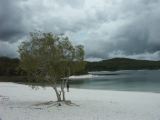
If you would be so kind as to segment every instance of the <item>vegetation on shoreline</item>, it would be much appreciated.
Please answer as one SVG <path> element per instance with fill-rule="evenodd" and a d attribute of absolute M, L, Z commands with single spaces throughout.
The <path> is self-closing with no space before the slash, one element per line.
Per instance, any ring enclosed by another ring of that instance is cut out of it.
<path fill-rule="evenodd" d="M 18 58 L 12 58 L 4 57 L 0 57 L 0 76 L 15 76 L 20 75 L 18 68 L 20 67 L 18 67 L 20 62 Z"/>
<path fill-rule="evenodd" d="M 151 70 L 156 69 L 160 69 L 160 61 L 156 61 L 142 60 L 131 59 L 125 58 L 113 58 L 113 59 L 98 61 L 100 62 L 87 62 L 87 63 L 86 67 L 87 71 L 110 71 L 125 70 L 139 70 L 146 69 Z"/>
<path fill-rule="evenodd" d="M 124 58 L 112 58 L 114 59 L 105 60 L 97 62 L 86 62 L 86 66 L 85 70 L 76 73 L 77 75 L 82 74 L 87 74 L 88 71 L 108 71 L 125 70 L 138 70 L 147 69 L 151 70 L 155 69 L 160 69 L 160 61 L 153 61 L 143 60 L 139 60 Z M 19 68 L 19 64 L 20 62 L 18 58 L 12 58 L 4 57 L 0 57 L 0 81 L 11 82 L 26 82 L 27 80 L 25 76 L 26 75 L 24 71 L 23 71 Z"/>

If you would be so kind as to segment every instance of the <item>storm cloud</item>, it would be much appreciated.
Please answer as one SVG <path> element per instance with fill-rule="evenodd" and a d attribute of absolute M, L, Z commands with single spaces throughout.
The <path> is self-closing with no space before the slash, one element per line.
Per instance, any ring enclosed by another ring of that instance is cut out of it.
<path fill-rule="evenodd" d="M 19 4 L 19 0 L 15 1 L 7 0 L 0 0 L 0 40 L 3 41 L 14 42 L 22 36 L 23 36 L 25 31 L 24 32 L 25 27 L 23 22 L 23 18 Z"/>
<path fill-rule="evenodd" d="M 86 59 L 98 60 L 116 57 L 126 57 L 139 59 L 160 60 L 160 18 L 160 0 L 136 0 L 132 1 L 126 0 L 40 0 L 0 0 L 0 56 L 4 55 L 13 57 L 19 55 L 16 51 L 20 41 L 25 39 L 29 32 L 36 30 L 40 30 L 46 32 L 63 33 L 70 37 L 74 44 L 83 44 L 85 48 L 86 52 Z"/>

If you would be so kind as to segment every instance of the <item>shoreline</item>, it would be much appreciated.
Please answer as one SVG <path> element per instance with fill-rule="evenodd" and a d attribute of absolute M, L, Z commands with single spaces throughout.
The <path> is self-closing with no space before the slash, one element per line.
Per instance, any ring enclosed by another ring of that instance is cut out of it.
<path fill-rule="evenodd" d="M 71 106 L 63 105 L 61 107 L 46 105 L 43 104 L 57 99 L 54 92 L 50 87 L 45 88 L 41 88 L 41 87 L 37 90 L 31 88 L 25 85 L 18 84 L 14 83 L 5 83 L 0 82 L 0 118 L 3 120 L 45 120 L 43 119 L 52 120 L 54 119 L 59 120 L 116 120 L 156 120 L 160 119 L 160 94 L 158 93 L 139 92 L 121 91 L 97 90 L 77 89 L 71 88 L 69 93 L 66 91 L 66 99 L 72 101 L 75 105 Z M 36 104 L 41 104 L 40 106 L 33 106 Z"/>
<path fill-rule="evenodd" d="M 111 91 L 116 92 L 124 92 L 139 93 L 147 93 L 160 94 L 160 92 L 145 91 L 137 91 L 139 90 L 135 91 L 131 90 L 130 91 L 126 90 L 119 90 L 109 89 L 105 89 L 101 88 L 103 89 L 91 88 L 81 88 L 75 87 L 71 87 L 69 88 L 75 90 L 73 89 L 77 90 L 75 89 L 79 90 L 83 90 L 96 91 L 106 91 L 110 92 L 108 91 L 113 92 Z M 11 84 L 15 84 L 27 86 L 31 88 L 32 85 L 28 84 L 26 84 L 18 82 L 0 82 L 0 84 L 3 83 L 1 84 L 5 83 L 4 84 L 8 83 Z M 47 86 L 42 86 L 38 85 L 42 83 L 40 83 L 34 83 L 36 84 L 32 86 L 36 87 L 44 89 L 42 88 L 46 89 L 44 88 L 48 88 L 51 86 L 45 85 Z"/>
<path fill-rule="evenodd" d="M 154 94 L 160 94 L 160 92 L 145 91 L 137 91 L 139 90 L 135 91 L 131 90 L 130 91 L 124 90 L 120 90 L 108 89 L 104 89 L 90 88 L 82 88 L 74 87 L 70 87 L 70 89 L 86 90 L 97 91 L 109 91 L 113 92 L 111 91 L 116 92 L 126 92 L 139 93 L 154 93 L 152 94 L 156 93 Z M 14 83 L 12 84 L 17 84 L 26 86 L 31 87 L 32 85 L 22 83 L 18 82 L 0 82 L 0 84 L 3 83 L 1 84 L 6 83 L 12 83 L 10 84 Z M 33 85 L 33 86 L 41 88 L 47 88 L 51 86 L 45 85 L 47 86 L 42 86 L 38 85 L 42 83 L 35 83 L 35 85 Z"/>

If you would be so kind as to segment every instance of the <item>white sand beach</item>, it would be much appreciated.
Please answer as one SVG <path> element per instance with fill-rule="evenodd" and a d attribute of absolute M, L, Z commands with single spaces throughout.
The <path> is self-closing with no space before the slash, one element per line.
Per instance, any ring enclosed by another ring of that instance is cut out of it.
<path fill-rule="evenodd" d="M 73 80 L 74 78 L 74 80 L 77 79 L 75 80 L 80 79 L 90 79 L 97 76 L 90 74 L 85 74 L 87 75 L 82 75 L 76 76 L 78 75 L 74 76 L 74 75 L 69 77 L 69 79 Z"/>
<path fill-rule="evenodd" d="M 67 105 L 63 105 L 59 107 L 52 105 L 55 103 L 49 104 L 49 101 L 57 100 L 55 94 L 52 88 L 49 87 L 45 88 L 40 88 L 37 90 L 31 88 L 27 86 L 13 83 L 8 83 L 0 82 L 0 119 L 3 120 L 160 120 L 160 94 L 158 93 L 129 92 L 125 91 L 117 91 L 97 90 L 75 89 L 70 89 L 70 93 L 66 93 L 66 98 L 74 103 L 72 106 Z M 47 102 L 48 104 L 43 104 Z"/>

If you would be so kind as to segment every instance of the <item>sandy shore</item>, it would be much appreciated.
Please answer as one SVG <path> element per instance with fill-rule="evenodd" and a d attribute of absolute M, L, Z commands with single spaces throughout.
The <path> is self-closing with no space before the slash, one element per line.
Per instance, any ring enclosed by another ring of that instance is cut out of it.
<path fill-rule="evenodd" d="M 49 101 L 56 100 L 55 94 L 53 90 L 48 87 L 44 89 L 40 88 L 37 90 L 33 89 L 30 87 L 13 83 L 0 83 L 0 119 L 3 120 L 160 120 L 160 94 L 156 93 L 129 92 L 112 91 L 94 90 L 74 89 L 70 89 L 70 92 L 66 94 L 67 99 L 72 100 L 73 104 L 72 106 L 64 105 L 60 107 L 55 106 L 53 101 L 51 105 Z M 49 104 L 43 104 L 47 102 Z"/>

